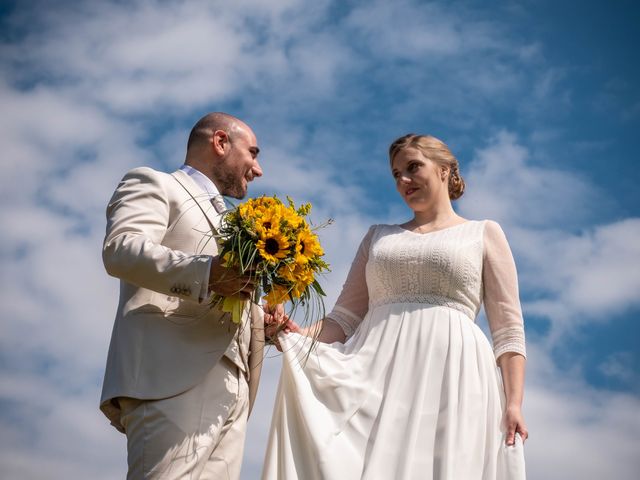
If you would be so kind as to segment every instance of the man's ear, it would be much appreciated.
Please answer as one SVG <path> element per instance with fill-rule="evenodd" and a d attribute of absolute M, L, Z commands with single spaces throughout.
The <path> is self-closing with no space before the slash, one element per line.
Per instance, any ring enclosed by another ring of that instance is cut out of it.
<path fill-rule="evenodd" d="M 228 135 L 225 131 L 221 130 L 216 130 L 213 134 L 211 138 L 211 145 L 214 152 L 216 154 L 219 156 L 224 156 L 228 152 L 230 143 Z"/>

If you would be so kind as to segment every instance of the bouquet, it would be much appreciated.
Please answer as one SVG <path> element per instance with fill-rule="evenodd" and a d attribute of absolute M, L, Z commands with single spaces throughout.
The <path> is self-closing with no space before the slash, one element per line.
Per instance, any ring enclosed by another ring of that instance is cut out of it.
<path fill-rule="evenodd" d="M 330 221 L 313 230 L 306 219 L 311 209 L 311 204 L 307 203 L 297 208 L 288 196 L 286 205 L 276 197 L 263 196 L 244 202 L 226 213 L 218 232 L 220 236 L 221 254 L 224 266 L 234 268 L 256 280 L 257 287 L 252 301 L 259 303 L 261 295 L 267 303 L 274 305 L 290 301 L 295 309 L 299 305 L 306 306 L 305 315 L 314 307 L 319 307 L 324 317 L 324 305 L 322 299 L 325 294 L 315 276 L 329 269 L 329 265 L 322 259 L 324 252 L 314 231 L 330 223 Z M 222 303 L 222 311 L 230 312 L 233 323 L 240 323 L 245 301 L 237 298 L 219 296 L 213 300 Z"/>

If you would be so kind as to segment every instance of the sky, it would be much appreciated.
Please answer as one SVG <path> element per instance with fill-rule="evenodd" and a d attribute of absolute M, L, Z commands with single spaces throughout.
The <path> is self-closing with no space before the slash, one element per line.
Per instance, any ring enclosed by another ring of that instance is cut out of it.
<path fill-rule="evenodd" d="M 525 449 L 529 479 L 633 479 L 640 468 L 640 324 L 640 192 L 637 168 L 640 145 L 640 64 L 638 57 L 640 10 L 633 1 L 421 1 L 239 0 L 232 2 L 196 0 L 0 1 L 0 226 L 0 300 L 4 306 L 0 331 L 0 470 L 6 479 L 124 479 L 126 468 L 125 440 L 97 410 L 118 291 L 118 281 L 106 275 L 100 259 L 107 202 L 123 173 L 140 164 L 171 172 L 182 164 L 189 129 L 208 111 L 224 111 L 244 119 L 257 133 L 264 176 L 251 184 L 249 195 L 275 194 L 313 203 L 312 219 L 318 223 L 332 217 L 335 223 L 319 232 L 333 271 L 321 280 L 327 292 L 326 308 L 333 306 L 359 242 L 371 223 L 401 223 L 412 217 L 391 181 L 386 151 L 393 139 L 410 132 L 432 134 L 446 142 L 459 160 L 468 189 L 454 207 L 464 218 L 497 220 L 505 230 L 517 262 L 528 347 L 524 414 L 531 434 Z M 267 353 L 259 396 L 249 424 L 242 479 L 259 479 L 281 360 L 276 351 Z"/>

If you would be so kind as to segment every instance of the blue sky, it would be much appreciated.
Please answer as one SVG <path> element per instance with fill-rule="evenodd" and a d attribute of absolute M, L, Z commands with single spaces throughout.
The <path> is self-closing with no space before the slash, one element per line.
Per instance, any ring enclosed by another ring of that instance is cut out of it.
<path fill-rule="evenodd" d="M 251 185 L 250 194 L 290 194 L 298 201 L 313 201 L 315 220 L 336 219 L 321 233 L 333 271 L 324 279 L 330 308 L 336 297 L 360 238 L 370 223 L 400 223 L 411 216 L 394 189 L 385 155 L 389 142 L 407 132 L 430 133 L 446 141 L 459 159 L 468 190 L 455 208 L 465 217 L 497 219 L 507 233 L 518 263 L 529 350 L 525 412 L 531 433 L 526 452 L 530 479 L 633 478 L 638 469 L 640 368 L 638 315 L 640 311 L 640 219 L 637 158 L 640 147 L 640 66 L 636 51 L 640 11 L 634 2 L 567 1 L 473 2 L 278 0 L 209 1 L 51 2 L 3 2 L 0 11 L 0 143 L 3 149 L 0 218 L 5 226 L 0 243 L 3 312 L 0 333 L 0 468 L 10 478 L 122 478 L 126 467 L 124 437 L 111 428 L 96 409 L 117 296 L 117 281 L 105 275 L 100 259 L 106 204 L 119 179 L 129 169 L 142 164 L 169 171 L 181 165 L 189 128 L 206 111 L 223 110 L 245 119 L 258 134 L 265 176 Z M 243 472 L 244 480 L 258 478 L 280 361 L 272 352 L 265 366 L 258 406 L 251 419 Z"/>

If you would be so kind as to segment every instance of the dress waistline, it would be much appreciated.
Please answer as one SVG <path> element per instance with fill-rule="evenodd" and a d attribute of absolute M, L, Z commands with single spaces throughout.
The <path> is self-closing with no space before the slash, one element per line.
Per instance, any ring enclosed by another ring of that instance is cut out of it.
<path fill-rule="evenodd" d="M 426 307 L 430 306 L 451 308 L 462 313 L 474 322 L 475 320 L 476 312 L 467 306 L 460 303 L 460 302 L 447 297 L 432 295 L 426 295 L 422 294 L 416 295 L 408 295 L 395 295 L 377 299 L 369 304 L 369 310 L 388 304 L 422 304 Z"/>

